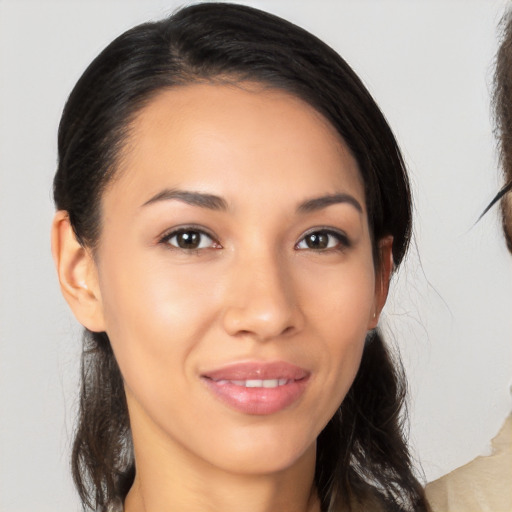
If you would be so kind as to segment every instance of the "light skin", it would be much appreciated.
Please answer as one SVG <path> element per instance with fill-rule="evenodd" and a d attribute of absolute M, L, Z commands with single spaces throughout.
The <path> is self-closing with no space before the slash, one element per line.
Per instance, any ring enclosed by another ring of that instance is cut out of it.
<path fill-rule="evenodd" d="M 102 196 L 102 230 L 95 254 L 76 243 L 66 212 L 57 212 L 53 226 L 53 251 L 63 292 L 80 323 L 94 331 L 107 331 L 124 379 L 136 457 L 136 478 L 125 504 L 127 512 L 156 511 L 320 511 L 313 483 L 317 437 L 341 403 L 358 370 L 367 331 L 375 327 L 386 298 L 392 264 L 390 236 L 379 241 L 380 266 L 374 265 L 363 184 L 357 164 L 332 126 L 311 107 L 291 95 L 252 84 L 234 85 L 195 84 L 160 92 L 137 116 L 119 164 L 118 175 Z M 218 399 L 205 384 L 204 373 L 235 363 L 285 361 L 309 372 L 304 391 L 292 403 L 272 414 L 248 414 Z"/>

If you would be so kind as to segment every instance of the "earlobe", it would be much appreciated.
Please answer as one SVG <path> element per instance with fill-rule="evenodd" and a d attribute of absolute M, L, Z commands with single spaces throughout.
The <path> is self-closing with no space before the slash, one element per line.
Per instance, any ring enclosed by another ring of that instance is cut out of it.
<path fill-rule="evenodd" d="M 386 301 L 389 289 L 389 285 L 390 279 L 394 266 L 392 249 L 393 243 L 393 236 L 386 236 L 378 241 L 379 261 L 379 266 L 376 270 L 374 305 L 369 324 L 369 329 L 373 329 L 377 327 L 380 315 Z"/>
<path fill-rule="evenodd" d="M 61 210 L 56 212 L 53 220 L 51 236 L 52 253 L 58 275 L 62 293 L 78 321 L 85 327 L 92 331 L 100 332 L 105 330 L 105 325 L 95 262 L 89 250 L 81 245 L 77 240 L 66 211 Z"/>

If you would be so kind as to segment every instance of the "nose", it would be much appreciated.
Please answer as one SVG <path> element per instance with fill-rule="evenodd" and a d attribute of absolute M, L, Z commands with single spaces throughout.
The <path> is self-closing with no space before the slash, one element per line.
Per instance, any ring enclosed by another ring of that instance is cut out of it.
<path fill-rule="evenodd" d="M 304 323 L 304 319 L 294 281 L 289 268 L 283 262 L 279 261 L 278 255 L 267 255 L 239 261 L 232 271 L 226 295 L 227 299 L 223 317 L 223 325 L 226 332 L 232 336 L 248 336 L 258 340 L 263 341 L 289 335 L 302 329 Z"/>

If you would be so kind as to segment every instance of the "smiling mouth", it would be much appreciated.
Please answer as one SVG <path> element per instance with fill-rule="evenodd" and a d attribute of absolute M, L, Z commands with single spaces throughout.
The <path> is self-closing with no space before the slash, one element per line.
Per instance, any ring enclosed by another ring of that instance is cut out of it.
<path fill-rule="evenodd" d="M 306 389 L 310 375 L 308 371 L 292 364 L 283 362 L 265 363 L 250 362 L 230 365 L 219 369 L 204 373 L 201 378 L 213 395 L 230 408 L 245 414 L 258 415 L 267 415 L 276 413 L 287 409 L 300 399 Z"/>

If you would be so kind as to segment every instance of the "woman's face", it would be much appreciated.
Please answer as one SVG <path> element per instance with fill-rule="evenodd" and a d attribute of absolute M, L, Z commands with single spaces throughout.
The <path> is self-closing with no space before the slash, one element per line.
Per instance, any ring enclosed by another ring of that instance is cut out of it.
<path fill-rule="evenodd" d="M 363 185 L 357 164 L 333 128 L 312 108 L 292 95 L 248 84 L 233 86 L 198 84 L 163 91 L 139 113 L 120 160 L 118 176 L 105 191 L 102 201 L 102 230 L 95 260 L 102 325 L 109 336 L 124 379 L 135 445 L 156 442 L 162 449 L 234 472 L 263 473 L 287 468 L 314 451 L 316 438 L 342 402 L 357 372 L 367 331 L 375 326 L 385 295 L 388 276 L 375 273 Z"/>

